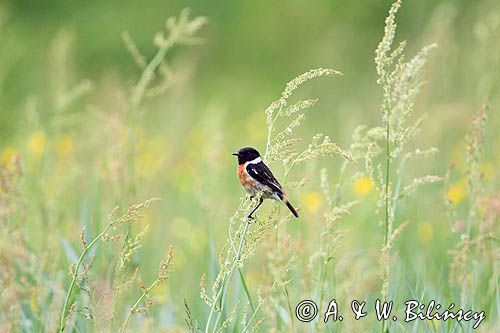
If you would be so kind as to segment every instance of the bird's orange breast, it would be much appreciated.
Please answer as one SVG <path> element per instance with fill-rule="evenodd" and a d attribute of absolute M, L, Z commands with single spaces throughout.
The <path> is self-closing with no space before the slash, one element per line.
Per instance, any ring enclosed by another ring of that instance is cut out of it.
<path fill-rule="evenodd" d="M 253 180 L 248 174 L 245 168 L 246 167 L 245 164 L 240 164 L 239 166 L 238 164 L 238 169 L 237 173 L 241 184 L 246 188 L 250 187 L 252 186 L 254 182 Z"/>

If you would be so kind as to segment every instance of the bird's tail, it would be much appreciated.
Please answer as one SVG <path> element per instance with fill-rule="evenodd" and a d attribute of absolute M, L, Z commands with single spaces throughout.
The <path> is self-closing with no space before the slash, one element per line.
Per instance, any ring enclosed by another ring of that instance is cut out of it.
<path fill-rule="evenodd" d="M 295 217 L 298 218 L 299 216 L 296 210 L 295 209 L 287 199 L 285 203 L 286 205 Z"/>

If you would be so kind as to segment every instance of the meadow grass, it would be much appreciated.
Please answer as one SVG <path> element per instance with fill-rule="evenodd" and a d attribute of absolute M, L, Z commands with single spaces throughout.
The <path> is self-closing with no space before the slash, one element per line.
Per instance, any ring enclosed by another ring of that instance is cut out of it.
<path fill-rule="evenodd" d="M 143 52 L 133 39 L 134 31 L 122 33 L 123 42 L 140 74 L 126 82 L 107 77 L 100 81 L 70 79 L 72 34 L 65 30 L 56 35 L 49 51 L 54 85 L 48 86 L 43 99 L 29 98 L 25 106 L 26 128 L 10 146 L 0 145 L 0 332 L 184 332 L 327 332 L 350 331 L 473 332 L 473 323 L 451 321 L 377 322 L 372 310 L 377 299 L 394 301 L 395 312 L 403 314 L 405 300 L 436 301 L 446 308 L 451 302 L 462 308 L 485 312 L 486 318 L 476 331 L 493 332 L 500 328 L 499 247 L 498 225 L 500 213 L 498 137 L 498 79 L 489 71 L 476 80 L 481 81 L 474 114 L 453 115 L 453 123 L 430 103 L 428 87 L 442 75 L 435 62 L 449 50 L 433 43 L 418 49 L 411 46 L 418 41 L 397 43 L 400 1 L 390 6 L 381 40 L 375 50 L 373 98 L 369 116 L 340 115 L 338 123 L 326 122 L 326 112 L 339 113 L 323 102 L 341 97 L 339 86 L 351 84 L 349 70 L 309 69 L 288 82 L 277 99 L 257 113 L 238 120 L 222 110 L 225 101 L 216 101 L 202 112 L 187 113 L 191 85 L 183 81 L 183 71 L 189 72 L 191 58 L 184 58 L 185 47 L 201 44 L 200 33 L 207 22 L 205 17 L 190 18 L 189 9 L 166 21 L 164 29 L 154 37 L 154 51 Z M 234 174 L 237 162 L 229 157 L 239 143 L 258 147 L 301 215 L 297 220 L 277 202 L 266 201 L 252 221 L 246 217 L 260 198 L 245 197 Z M 475 29 L 479 44 L 494 50 L 498 45 L 499 20 L 493 14 L 479 19 Z M 317 301 L 319 316 L 307 324 L 298 320 L 294 308 L 303 298 Z M 331 299 L 335 299 L 345 320 L 324 323 L 322 315 Z M 352 300 L 367 301 L 368 317 L 355 321 L 349 311 Z M 483 55 L 491 68 L 500 68 L 487 51 Z M 324 96 L 316 92 L 331 84 L 337 87 Z M 452 11 L 446 5 L 435 16 L 441 19 Z M 468 128 L 463 134 L 448 125 L 456 123 Z M 433 41 L 434 34 L 424 34 L 424 45 Z M 344 128 L 352 129 L 352 133 L 343 138 Z M 192 129 L 186 132 L 183 123 L 187 121 Z M 440 142 L 441 134 L 450 140 Z"/>

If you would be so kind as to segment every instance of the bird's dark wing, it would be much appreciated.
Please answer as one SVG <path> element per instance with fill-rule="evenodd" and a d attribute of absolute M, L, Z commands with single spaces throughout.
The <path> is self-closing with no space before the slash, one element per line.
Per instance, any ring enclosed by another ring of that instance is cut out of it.
<path fill-rule="evenodd" d="M 259 182 L 269 187 L 274 191 L 280 194 L 283 194 L 283 188 L 276 178 L 274 176 L 271 171 L 267 166 L 267 165 L 262 162 L 255 164 L 249 164 L 245 167 L 249 175 Z"/>

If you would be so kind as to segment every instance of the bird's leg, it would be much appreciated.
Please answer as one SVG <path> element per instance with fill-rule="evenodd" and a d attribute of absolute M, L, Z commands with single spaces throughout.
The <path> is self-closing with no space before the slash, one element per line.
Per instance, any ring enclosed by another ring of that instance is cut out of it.
<path fill-rule="evenodd" d="M 253 219 L 253 218 L 252 214 L 260 207 L 263 202 L 264 199 L 261 196 L 259 199 L 259 203 L 257 205 L 251 212 L 248 216 L 247 218 L 249 219 Z"/>

